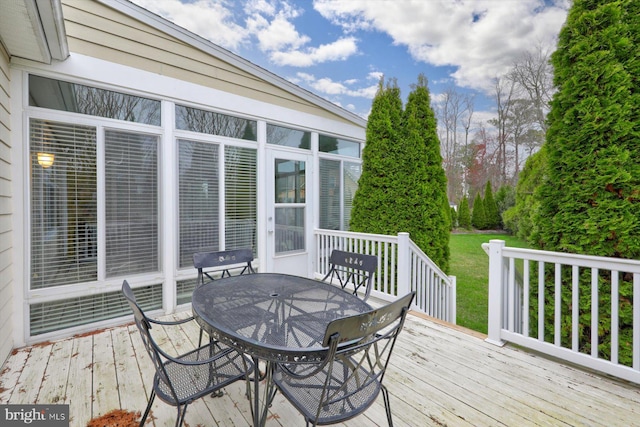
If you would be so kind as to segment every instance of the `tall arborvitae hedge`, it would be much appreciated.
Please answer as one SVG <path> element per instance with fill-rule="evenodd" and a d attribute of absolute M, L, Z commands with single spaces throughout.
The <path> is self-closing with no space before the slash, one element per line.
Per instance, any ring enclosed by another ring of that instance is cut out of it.
<path fill-rule="evenodd" d="M 636 259 L 640 256 L 640 0 L 574 0 L 565 25 L 561 31 L 557 50 L 552 56 L 554 83 L 558 90 L 553 99 L 548 117 L 549 127 L 546 140 L 547 162 L 546 176 L 539 192 L 540 198 L 539 233 L 536 240 L 541 248 L 549 250 Z M 592 333 L 598 334 L 598 356 L 608 359 L 611 353 L 610 342 L 611 285 L 609 275 L 601 275 L 599 279 L 599 324 L 597 330 L 591 330 L 591 300 L 582 295 L 590 295 L 591 277 L 580 277 L 579 340 L 581 351 L 591 352 Z M 631 356 L 633 307 L 628 298 L 633 292 L 633 286 L 626 275 L 621 275 L 619 285 L 619 363 L 630 364 Z M 567 276 L 562 297 L 562 313 L 572 313 L 571 300 L 564 291 L 572 286 Z M 562 331 L 563 345 L 571 346 L 571 329 L 565 327 Z M 550 327 L 544 332 L 551 337 L 554 331 Z M 553 312 L 550 304 L 546 312 Z"/>
<path fill-rule="evenodd" d="M 547 178 L 541 189 L 541 207 L 539 244 L 543 249 L 636 259 L 640 256 L 640 0 L 598 1 L 575 0 L 560 35 L 558 49 L 552 56 L 554 71 L 554 83 L 558 90 L 553 99 L 548 117 L 549 127 L 546 144 L 548 159 Z"/>
<path fill-rule="evenodd" d="M 405 111 L 403 127 L 405 137 L 404 144 L 407 154 L 405 190 L 409 196 L 407 202 L 408 216 L 416 216 L 412 223 L 413 230 L 420 233 L 420 239 L 413 241 L 446 273 L 449 267 L 450 208 L 447 193 L 447 183 L 441 155 L 435 115 L 431 106 L 430 95 L 427 84 L 427 78 L 421 74 L 409 95 Z M 420 156 L 414 158 L 413 153 Z"/>
<path fill-rule="evenodd" d="M 485 216 L 486 220 L 485 227 L 487 229 L 498 229 L 501 225 L 501 220 L 498 213 L 498 208 L 495 200 L 493 194 L 492 187 L 490 181 L 487 181 L 485 188 L 485 192 L 483 202 L 485 212 Z"/>
<path fill-rule="evenodd" d="M 363 162 L 361 175 L 358 182 L 358 188 L 354 196 L 350 224 L 350 231 L 393 235 L 405 230 L 398 230 L 398 225 L 405 226 L 404 213 L 396 206 L 399 188 L 406 184 L 401 181 L 404 165 L 404 156 L 400 129 L 403 117 L 402 104 L 399 88 L 394 80 L 384 85 L 382 78 L 377 93 L 372 103 L 372 108 L 368 120 L 366 132 L 366 144 L 362 154 Z"/>
<path fill-rule="evenodd" d="M 483 200 L 480 194 L 481 193 L 477 193 L 473 204 L 471 218 L 471 224 L 474 228 L 482 230 L 486 228 L 486 213 L 484 207 Z"/>
<path fill-rule="evenodd" d="M 465 229 L 471 229 L 471 218 L 469 204 L 468 197 L 465 195 L 460 202 L 458 208 L 458 227 Z"/>
<path fill-rule="evenodd" d="M 409 97 L 406 109 L 403 113 L 399 90 L 394 80 L 386 84 L 382 80 L 373 102 L 366 133 L 366 145 L 363 152 L 363 166 L 353 204 L 350 227 L 351 231 L 395 235 L 400 232 L 408 232 L 412 240 L 444 271 L 448 271 L 449 253 L 449 231 L 450 223 L 446 193 L 446 183 L 436 130 L 435 116 L 431 108 L 426 79 L 421 75 L 418 82 Z"/>

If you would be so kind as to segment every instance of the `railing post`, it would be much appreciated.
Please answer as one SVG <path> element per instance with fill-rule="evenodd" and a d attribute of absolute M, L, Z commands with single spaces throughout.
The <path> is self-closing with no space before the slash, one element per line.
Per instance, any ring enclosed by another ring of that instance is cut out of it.
<path fill-rule="evenodd" d="M 503 240 L 490 240 L 489 247 L 488 306 L 488 337 L 486 341 L 493 344 L 502 346 L 505 343 L 500 339 L 501 333 L 503 312 L 502 296 L 503 282 L 502 278 L 503 270 L 503 258 L 502 253 L 505 243 Z"/>
<path fill-rule="evenodd" d="M 411 263 L 409 246 L 410 236 L 408 232 L 398 233 L 398 258 L 397 281 L 397 296 L 403 296 L 410 292 L 410 279 Z"/>

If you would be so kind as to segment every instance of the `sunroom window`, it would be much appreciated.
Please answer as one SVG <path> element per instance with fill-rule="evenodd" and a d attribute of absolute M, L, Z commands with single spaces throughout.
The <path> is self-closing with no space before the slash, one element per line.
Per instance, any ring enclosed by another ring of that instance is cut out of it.
<path fill-rule="evenodd" d="M 178 143 L 179 155 L 179 268 L 193 267 L 193 253 L 201 251 L 215 251 L 224 249 L 249 248 L 256 250 L 256 225 L 257 207 L 256 202 L 257 168 L 256 149 L 243 147 L 225 146 L 216 143 L 202 142 L 180 139 Z M 220 151 L 224 149 L 224 169 L 220 167 Z M 219 190 L 224 172 L 225 191 Z M 220 211 L 224 202 L 224 212 Z M 224 226 L 221 231 L 221 221 Z"/>
<path fill-rule="evenodd" d="M 30 122 L 31 193 L 31 289 L 35 289 L 82 283 L 138 273 L 159 271 L 158 192 L 158 136 L 119 130 L 104 130 L 104 181 L 105 195 L 104 212 L 100 211 L 98 203 L 97 127 L 71 124 L 32 118 Z M 104 246 L 99 245 L 99 236 L 105 236 Z M 104 264 L 97 263 L 100 257 L 105 260 Z M 98 265 L 105 265 L 101 272 Z"/>
<path fill-rule="evenodd" d="M 353 198 L 358 187 L 358 183 L 361 173 L 361 164 L 342 160 L 320 159 L 320 215 L 319 222 L 320 228 L 335 230 L 349 230 L 349 225 Z"/>
<path fill-rule="evenodd" d="M 304 149 L 310 149 L 311 141 L 311 132 L 288 128 L 271 124 L 267 124 L 267 143 L 271 144 Z"/>
<path fill-rule="evenodd" d="M 29 105 L 32 106 L 95 116 L 159 126 L 161 122 L 161 105 L 160 101 L 108 90 L 29 74 Z"/>
<path fill-rule="evenodd" d="M 105 175 L 106 191 L 105 198 L 106 242 L 106 277 L 111 277 L 138 273 L 159 271 L 158 207 L 158 164 L 157 160 L 158 136 L 107 129 L 105 133 Z"/>
<path fill-rule="evenodd" d="M 36 289 L 97 280 L 97 199 L 96 148 L 96 128 L 36 119 L 30 119 L 31 215 L 31 288 Z"/>

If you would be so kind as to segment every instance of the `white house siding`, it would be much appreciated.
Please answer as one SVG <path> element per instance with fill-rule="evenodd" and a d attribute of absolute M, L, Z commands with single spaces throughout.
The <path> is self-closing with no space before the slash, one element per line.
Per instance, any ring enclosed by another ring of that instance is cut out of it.
<path fill-rule="evenodd" d="M 0 367 L 12 350 L 13 342 L 12 338 L 13 332 L 12 315 L 13 295 L 12 288 L 13 284 L 12 265 L 12 235 L 11 216 L 12 212 L 11 189 L 11 159 L 10 127 L 9 120 L 10 116 L 9 71 L 9 56 L 0 43 Z"/>
<path fill-rule="evenodd" d="M 353 123 L 283 89 L 188 44 L 181 40 L 98 2 L 82 0 L 63 0 L 63 10 L 70 51 L 174 78 L 275 105 L 351 124 Z M 187 35 L 196 43 L 203 42 L 192 35 Z"/>

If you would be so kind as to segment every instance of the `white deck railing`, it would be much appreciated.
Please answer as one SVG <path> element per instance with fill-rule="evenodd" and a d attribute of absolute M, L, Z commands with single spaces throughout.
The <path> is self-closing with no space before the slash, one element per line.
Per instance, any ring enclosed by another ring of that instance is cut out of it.
<path fill-rule="evenodd" d="M 503 240 L 491 240 L 489 244 L 482 244 L 489 257 L 489 300 L 488 341 L 501 346 L 507 341 L 592 369 L 640 384 L 640 261 L 506 247 Z M 579 331 L 586 327 L 596 331 L 601 330 L 600 318 L 603 311 L 611 313 L 611 320 L 605 327 L 609 326 L 610 344 L 602 346 L 597 334 L 591 334 L 585 350 L 585 338 L 580 338 Z M 620 326 L 622 304 L 632 304 L 632 325 L 626 326 L 627 331 L 632 326 L 631 337 L 624 335 Z M 619 360 L 619 350 L 624 346 L 631 346 L 631 360 L 623 364 Z M 571 301 L 570 307 L 578 307 L 586 301 L 590 301 L 590 310 L 586 312 L 566 308 L 568 304 L 562 304 L 563 296 L 566 302 Z M 604 281 L 610 285 L 611 291 L 605 294 L 599 285 Z M 570 340 L 566 335 L 563 344 L 562 331 L 570 331 Z M 630 289 L 621 293 L 623 280 Z M 580 289 L 589 289 L 589 295 L 580 295 Z M 605 306 L 601 305 L 602 300 L 611 302 Z M 553 302 L 553 308 L 549 308 L 549 301 Z M 532 317 L 537 318 L 537 322 L 531 322 Z M 602 354 L 610 355 L 603 359 Z"/>
<path fill-rule="evenodd" d="M 315 229 L 315 273 L 317 278 L 322 278 L 329 271 L 329 257 L 332 250 L 336 249 L 378 256 L 378 270 L 375 276 L 371 296 L 385 300 L 391 300 L 415 290 L 414 308 L 436 318 L 453 323 L 456 323 L 456 277 L 446 275 L 410 238 L 408 233 L 400 233 L 396 236 L 370 234 L 320 229 Z"/>

